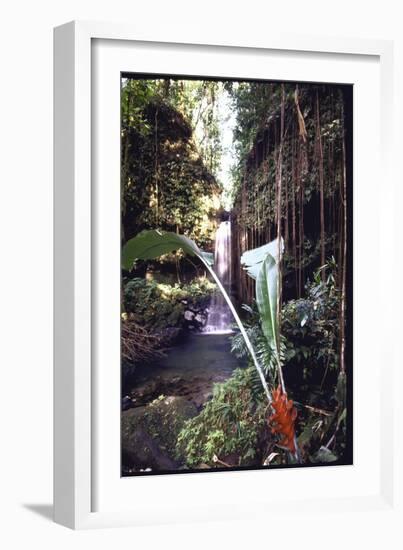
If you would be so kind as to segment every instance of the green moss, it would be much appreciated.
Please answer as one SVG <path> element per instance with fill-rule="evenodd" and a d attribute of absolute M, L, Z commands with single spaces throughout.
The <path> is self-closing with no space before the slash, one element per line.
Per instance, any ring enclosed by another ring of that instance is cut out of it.
<path fill-rule="evenodd" d="M 150 435 L 159 442 L 160 446 L 164 449 L 171 455 L 175 454 L 177 439 L 179 433 L 183 426 L 185 421 L 195 414 L 195 407 L 190 402 L 186 401 L 182 398 L 161 395 L 147 406 L 144 416 L 144 426 Z"/>
<path fill-rule="evenodd" d="M 164 469 L 177 466 L 184 461 L 176 452 L 176 448 L 178 435 L 184 425 L 185 421 L 197 414 L 197 408 L 183 397 L 171 396 L 167 397 L 162 395 L 146 406 L 131 409 L 122 413 L 121 433 L 122 437 L 122 449 L 125 462 L 136 469 L 148 467 L 155 469 Z"/>

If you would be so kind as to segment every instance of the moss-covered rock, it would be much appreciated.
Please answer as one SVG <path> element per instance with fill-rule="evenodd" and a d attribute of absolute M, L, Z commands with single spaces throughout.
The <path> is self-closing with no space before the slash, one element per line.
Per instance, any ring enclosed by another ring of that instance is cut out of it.
<path fill-rule="evenodd" d="M 180 467 L 182 462 L 176 453 L 177 437 L 184 425 L 185 421 L 197 415 L 197 409 L 195 405 L 183 397 L 173 396 L 162 396 L 145 406 L 123 411 L 121 421 L 122 449 L 122 463 L 125 470 L 136 471 L 148 468 L 152 470 L 174 470 Z"/>

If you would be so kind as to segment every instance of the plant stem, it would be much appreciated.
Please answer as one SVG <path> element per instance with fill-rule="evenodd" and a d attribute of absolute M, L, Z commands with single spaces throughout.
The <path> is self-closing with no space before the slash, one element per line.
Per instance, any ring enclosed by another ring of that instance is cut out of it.
<path fill-rule="evenodd" d="M 204 264 L 212 276 L 223 295 L 233 315 L 243 337 L 248 350 L 252 358 L 255 367 L 259 375 L 264 391 L 270 405 L 272 403 L 272 399 L 270 391 L 263 371 L 260 365 L 258 360 L 254 349 L 240 318 L 233 305 L 231 300 L 221 282 L 216 274 L 209 264 L 201 258 Z"/>

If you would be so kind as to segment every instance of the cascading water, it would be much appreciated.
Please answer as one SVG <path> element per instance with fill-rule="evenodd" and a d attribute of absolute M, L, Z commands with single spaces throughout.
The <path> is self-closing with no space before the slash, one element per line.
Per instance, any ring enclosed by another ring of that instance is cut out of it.
<path fill-rule="evenodd" d="M 226 291 L 230 294 L 231 288 L 231 221 L 222 221 L 219 226 L 216 234 L 214 264 L 214 269 Z M 231 324 L 233 320 L 232 314 L 221 292 L 217 290 L 210 303 L 207 323 L 204 329 L 205 333 L 224 333 L 231 332 Z"/>

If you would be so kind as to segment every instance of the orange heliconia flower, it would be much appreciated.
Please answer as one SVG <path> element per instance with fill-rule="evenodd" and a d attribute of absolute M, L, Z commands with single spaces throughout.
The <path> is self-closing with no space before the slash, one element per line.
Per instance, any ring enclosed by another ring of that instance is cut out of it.
<path fill-rule="evenodd" d="M 269 418 L 269 423 L 273 434 L 277 434 L 282 437 L 277 445 L 293 453 L 296 453 L 295 440 L 295 421 L 297 417 L 297 411 L 293 404 L 293 400 L 288 400 L 286 393 L 283 393 L 280 386 L 272 392 L 272 405 L 274 412 Z"/>

